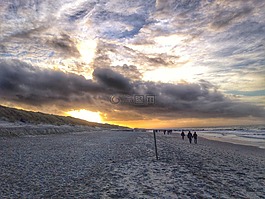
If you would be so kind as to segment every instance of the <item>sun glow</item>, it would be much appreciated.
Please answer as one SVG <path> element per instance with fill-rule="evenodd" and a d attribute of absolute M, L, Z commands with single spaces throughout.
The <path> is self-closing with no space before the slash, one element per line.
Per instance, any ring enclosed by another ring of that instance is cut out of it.
<path fill-rule="evenodd" d="M 96 50 L 97 46 L 97 42 L 98 41 L 90 39 L 92 40 L 84 40 L 80 42 L 77 46 L 77 47 L 82 58 L 87 64 L 90 64 L 93 60 Z"/>
<path fill-rule="evenodd" d="M 152 71 L 145 72 L 143 76 L 143 79 L 146 81 L 152 81 L 168 83 L 176 83 L 182 81 L 193 82 L 199 79 L 201 79 L 200 75 L 204 73 L 205 73 L 206 69 L 202 67 L 196 67 L 186 66 L 182 66 L 184 67 L 174 68 L 159 68 Z"/>
<path fill-rule="evenodd" d="M 67 115 L 69 115 L 73 117 L 89 121 L 89 122 L 93 122 L 102 123 L 102 118 L 101 120 L 100 112 L 94 112 L 83 109 L 79 110 L 76 110 L 67 112 Z"/>

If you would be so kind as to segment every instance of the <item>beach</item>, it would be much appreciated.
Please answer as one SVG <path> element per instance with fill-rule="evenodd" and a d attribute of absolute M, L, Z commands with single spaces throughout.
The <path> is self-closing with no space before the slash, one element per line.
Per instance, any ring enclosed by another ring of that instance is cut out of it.
<path fill-rule="evenodd" d="M 28 135 L 16 137 L 0 137 L 0 198 L 182 198 L 221 198 L 225 199 L 236 198 L 252 199 L 264 198 L 265 188 L 265 150 L 256 147 L 241 145 L 209 140 L 198 136 L 198 144 L 189 144 L 187 138 L 182 140 L 180 134 L 175 132 L 169 136 L 162 133 L 157 133 L 158 161 L 155 156 L 153 133 L 121 131 L 99 130 L 95 131 L 91 130 L 61 134 L 43 135 Z"/>

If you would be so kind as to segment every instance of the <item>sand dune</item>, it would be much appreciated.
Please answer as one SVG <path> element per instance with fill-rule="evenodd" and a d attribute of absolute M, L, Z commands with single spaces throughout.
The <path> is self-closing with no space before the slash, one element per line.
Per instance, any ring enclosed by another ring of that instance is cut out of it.
<path fill-rule="evenodd" d="M 18 127 L 23 127 L 28 128 L 26 127 L 38 128 L 37 132 L 40 133 L 40 129 L 43 124 L 45 129 L 47 127 L 50 125 L 59 126 L 81 126 L 94 127 L 105 128 L 127 129 L 129 128 L 120 126 L 116 125 L 113 125 L 105 123 L 101 123 L 89 122 L 85 120 L 75 118 L 68 116 L 62 116 L 50 114 L 44 114 L 46 113 L 27 111 L 18 109 L 2 106 L 0 104 L 0 130 L 4 128 L 9 128 Z M 27 133 L 29 134 L 29 132 L 23 132 L 24 134 Z M 14 132 L 15 135 L 19 132 Z M 55 129 L 59 130 L 61 129 L 57 128 Z M 22 130 L 21 128 L 17 130 Z M 0 135 L 1 137 L 1 133 L 0 131 Z"/>
<path fill-rule="evenodd" d="M 58 134 L 74 132 L 81 132 L 94 130 L 94 131 L 98 129 L 97 127 L 92 127 L 80 125 L 61 125 L 41 124 L 27 124 L 16 122 L 14 123 L 10 122 L 6 122 L 0 121 L 0 137 L 7 137 L 22 136 L 26 136 L 26 135 L 30 136 L 43 135 Z"/>

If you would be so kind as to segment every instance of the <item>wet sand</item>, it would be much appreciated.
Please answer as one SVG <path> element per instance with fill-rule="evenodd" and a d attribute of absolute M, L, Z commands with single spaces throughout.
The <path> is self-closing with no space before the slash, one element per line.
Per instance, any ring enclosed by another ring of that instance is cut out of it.
<path fill-rule="evenodd" d="M 0 138 L 0 198 L 182 198 L 252 198 L 264 198 L 265 188 L 265 150 L 257 148 L 204 139 L 199 137 L 197 145 L 188 143 L 188 140 L 181 140 L 180 134 L 165 135 L 157 132 L 157 140 L 159 160 L 155 159 L 153 133 L 106 131 L 94 131 L 54 135 L 46 135 Z"/>

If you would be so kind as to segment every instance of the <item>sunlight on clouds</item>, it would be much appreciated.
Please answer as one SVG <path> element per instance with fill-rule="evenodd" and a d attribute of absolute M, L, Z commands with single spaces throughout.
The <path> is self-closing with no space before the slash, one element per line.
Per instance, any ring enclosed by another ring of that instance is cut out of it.
<path fill-rule="evenodd" d="M 181 50 L 178 49 L 180 48 L 174 48 L 177 46 L 181 47 L 190 36 L 188 35 L 185 36 L 180 34 L 173 34 L 175 35 L 159 36 L 154 38 L 154 41 L 156 45 L 153 44 L 137 45 L 128 44 L 127 46 L 134 50 L 139 51 L 142 53 L 152 54 L 155 53 L 163 53 L 167 52 L 168 55 L 178 55 L 175 53 L 179 53 Z"/>
<path fill-rule="evenodd" d="M 159 44 L 167 46 L 172 46 L 173 44 L 173 46 L 178 44 L 184 40 L 185 38 L 184 36 L 178 35 L 171 35 L 167 36 L 161 36 L 154 38 L 154 41 Z"/>
<path fill-rule="evenodd" d="M 67 112 L 66 114 L 71 116 L 77 118 L 89 121 L 90 122 L 95 122 L 100 123 L 102 122 L 100 114 L 100 112 L 94 112 L 83 109 L 79 110 L 76 110 Z"/>
<path fill-rule="evenodd" d="M 81 54 L 81 58 L 84 59 L 82 60 L 88 64 L 90 64 L 92 62 L 96 52 L 97 46 L 97 40 L 92 40 L 92 39 L 90 40 L 84 40 L 80 42 L 77 46 L 77 48 L 79 52 Z"/>
<path fill-rule="evenodd" d="M 184 81 L 193 82 L 201 78 L 199 76 L 207 71 L 208 70 L 204 67 L 197 67 L 185 66 L 181 66 L 183 67 L 175 68 L 159 68 L 152 71 L 148 71 L 143 74 L 143 80 L 148 81 L 153 81 L 158 82 L 158 81 L 166 83 L 176 83 L 182 81 Z"/>

